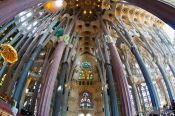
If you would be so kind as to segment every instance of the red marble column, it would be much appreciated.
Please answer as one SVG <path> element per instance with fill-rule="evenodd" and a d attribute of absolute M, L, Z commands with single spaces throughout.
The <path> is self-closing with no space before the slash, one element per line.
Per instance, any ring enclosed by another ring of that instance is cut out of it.
<path fill-rule="evenodd" d="M 49 112 L 51 103 L 52 94 L 54 89 L 54 85 L 56 80 L 58 70 L 62 56 L 63 52 L 65 48 L 66 45 L 63 41 L 59 43 L 58 44 L 53 54 L 53 58 L 50 63 L 49 65 L 48 72 L 47 70 L 46 76 L 43 77 L 45 82 L 42 84 L 41 88 L 40 99 L 39 99 L 37 116 L 49 116 Z"/>
<path fill-rule="evenodd" d="M 6 22 L 10 20 L 19 13 L 36 5 L 40 3 L 46 2 L 48 0 L 3 0 L 5 1 L 0 1 L 0 26 L 4 24 Z"/>
<path fill-rule="evenodd" d="M 111 62 L 113 73 L 114 78 L 116 85 L 116 87 L 118 91 L 120 98 L 121 102 L 122 116 L 132 116 L 134 115 L 132 106 L 129 93 L 128 84 L 127 80 L 124 73 L 124 68 L 122 63 L 120 57 L 116 48 L 112 43 L 108 43 L 108 45 L 111 57 Z"/>

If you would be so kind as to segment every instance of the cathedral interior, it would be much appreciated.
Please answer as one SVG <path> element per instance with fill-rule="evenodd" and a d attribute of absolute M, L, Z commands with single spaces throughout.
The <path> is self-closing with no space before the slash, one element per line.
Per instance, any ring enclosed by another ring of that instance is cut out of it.
<path fill-rule="evenodd" d="M 175 30 L 175 0 L 0 0 L 0 116 L 174 116 L 175 108 Z"/>

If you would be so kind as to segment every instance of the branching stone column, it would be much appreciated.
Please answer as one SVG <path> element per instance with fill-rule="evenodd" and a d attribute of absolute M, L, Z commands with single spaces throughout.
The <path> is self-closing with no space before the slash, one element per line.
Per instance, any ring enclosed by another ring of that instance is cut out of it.
<path fill-rule="evenodd" d="M 64 42 L 65 41 L 60 41 L 56 47 L 53 53 L 53 57 L 49 64 L 50 66 L 48 70 L 46 75 L 44 76 L 43 77 L 43 78 L 47 78 L 41 88 L 40 99 L 38 105 L 39 103 L 38 108 L 37 115 L 40 116 L 49 116 L 50 105 L 51 103 L 51 99 L 53 91 L 56 78 L 57 74 L 57 73 L 59 66 L 62 56 L 64 50 L 66 45 Z"/>
<path fill-rule="evenodd" d="M 65 51 L 65 55 L 63 61 L 60 73 L 58 77 L 58 86 L 57 91 L 54 102 L 53 112 L 53 116 L 57 116 L 62 114 L 61 113 L 62 108 L 61 103 L 63 98 L 62 97 L 64 87 L 64 83 L 66 76 L 66 75 L 68 72 L 68 64 L 67 60 L 69 49 L 69 47 L 67 46 Z"/>
<path fill-rule="evenodd" d="M 104 99 L 104 106 L 105 116 L 110 116 L 109 107 L 108 96 L 107 92 L 108 86 L 104 80 L 101 68 L 98 60 L 97 61 L 97 67 L 99 74 L 102 84 L 102 87 Z"/>
<path fill-rule="evenodd" d="M 123 40 L 127 40 L 128 43 L 128 40 L 130 44 L 129 48 L 130 46 L 131 51 L 135 57 L 138 63 L 140 68 L 145 80 L 146 84 L 147 84 L 151 99 L 153 108 L 155 109 L 159 109 L 160 105 L 159 100 L 157 99 L 159 99 L 154 86 L 153 83 L 152 78 L 151 80 L 151 75 L 147 69 L 145 64 L 135 44 L 132 39 L 132 38 L 128 32 L 128 31 L 124 24 L 121 20 L 118 19 L 118 23 L 119 21 L 122 27 L 125 32 L 126 36 L 126 39 L 125 37 L 114 24 L 113 26 L 115 30 Z"/>
<path fill-rule="evenodd" d="M 57 92 L 55 98 L 53 112 L 53 116 L 60 116 L 61 114 L 62 106 L 61 102 L 62 104 L 62 98 L 64 86 L 64 80 L 65 82 L 66 75 L 68 72 L 69 65 L 68 64 L 68 55 L 70 48 L 70 44 L 68 43 L 71 43 L 69 39 L 71 38 L 68 36 L 66 37 L 65 35 L 64 40 L 66 40 L 65 43 L 67 44 L 64 54 L 65 52 L 64 58 L 63 56 L 63 61 L 60 73 L 58 79 L 58 85 Z M 70 24 L 70 25 L 71 26 L 67 25 L 67 29 L 66 27 L 65 32 L 69 34 L 69 36 L 73 28 L 75 23 L 75 19 L 73 19 Z"/>
<path fill-rule="evenodd" d="M 66 116 L 67 110 L 68 98 L 70 90 L 70 85 L 71 87 L 70 83 L 66 83 L 65 85 L 65 89 L 64 92 L 65 90 L 64 95 L 62 98 L 62 109 L 61 116 Z"/>
<path fill-rule="evenodd" d="M 24 102 L 26 95 L 25 97 L 26 91 L 26 90 L 28 87 L 32 79 L 30 78 L 28 78 L 26 82 L 22 92 L 22 96 L 19 104 L 19 112 L 23 107 Z"/>
<path fill-rule="evenodd" d="M 95 50 L 96 60 L 97 58 L 97 63 L 96 63 L 99 76 L 100 76 L 102 87 L 103 95 L 104 99 L 103 97 L 104 103 L 104 108 L 105 116 L 110 116 L 109 103 L 108 94 L 107 89 L 108 91 L 108 86 L 106 82 L 106 78 L 104 73 L 105 71 L 106 70 L 103 70 L 104 67 L 103 63 L 104 65 L 104 61 L 105 62 L 101 47 L 101 45 L 98 39 L 99 38 L 95 38 L 95 41 L 98 47 L 98 54 Z M 102 65 L 103 65 L 102 67 L 101 69 L 100 61 L 102 61 Z M 102 70 L 104 71 L 103 73 Z"/>
<path fill-rule="evenodd" d="M 66 46 L 66 44 L 68 44 L 70 38 L 70 34 L 72 30 L 74 27 L 75 22 L 76 18 L 72 20 L 72 23 L 70 23 L 70 26 L 67 25 L 68 28 L 69 29 L 64 31 L 65 35 L 64 34 L 61 38 L 60 36 L 60 41 L 57 46 L 53 54 L 52 60 L 51 60 L 50 64 L 50 68 L 49 68 L 45 77 L 46 78 L 47 76 L 47 78 L 42 86 L 41 91 L 41 95 L 38 107 L 38 110 L 37 115 L 40 116 L 48 116 L 49 114 L 51 101 L 54 88 L 54 86 L 56 79 L 57 74 L 60 63 L 64 50 Z M 58 86 L 58 90 L 60 89 Z M 64 84 L 64 81 L 63 82 Z"/>
<path fill-rule="evenodd" d="M 132 93 L 134 101 L 136 111 L 139 116 L 142 114 L 140 114 L 142 111 L 142 109 L 138 93 L 136 85 L 134 81 L 134 78 L 136 77 L 133 77 L 131 69 L 128 60 L 129 62 L 128 56 L 127 49 L 125 49 L 125 46 L 122 46 L 121 50 L 123 54 L 124 58 L 123 61 L 124 59 L 125 67 L 128 77 L 128 79 L 132 88 Z"/>
<path fill-rule="evenodd" d="M 142 112 L 141 114 L 142 110 L 142 109 L 139 97 L 136 85 L 131 79 L 132 92 L 134 101 L 135 101 L 136 111 L 139 116 L 141 116 Z M 131 78 L 136 78 L 134 77 L 128 77 Z"/>
<path fill-rule="evenodd" d="M 73 41 L 72 44 L 73 42 L 73 47 L 71 48 L 70 53 L 68 58 L 69 68 L 66 79 L 65 79 L 66 81 L 64 85 L 65 89 L 64 87 L 64 93 L 62 97 L 62 107 L 61 116 L 66 116 L 67 111 L 68 99 L 69 94 L 71 87 L 71 81 L 74 73 L 76 69 L 77 65 L 76 62 L 77 64 L 77 58 L 79 50 L 78 42 L 79 40 L 79 36 L 77 35 Z M 73 57 L 73 63 L 71 63 L 72 59 Z"/>
<path fill-rule="evenodd" d="M 156 63 L 161 73 L 166 86 L 170 100 L 171 102 L 175 100 L 174 97 L 174 92 L 170 82 L 162 66 L 158 60 L 158 58 L 156 62 Z"/>
<path fill-rule="evenodd" d="M 168 94 L 166 90 L 167 90 L 166 87 L 165 87 L 163 82 L 162 79 L 157 82 L 159 83 L 157 83 L 162 93 L 164 94 L 166 102 L 170 105 L 171 104 Z"/>
<path fill-rule="evenodd" d="M 48 68 L 47 64 L 49 64 L 49 57 L 51 50 L 53 46 L 51 44 L 48 49 L 47 51 L 46 49 L 46 53 L 43 63 L 40 75 L 37 77 L 33 77 L 35 78 L 39 78 L 36 82 L 35 89 L 32 96 L 31 104 L 29 109 L 29 113 L 30 111 L 33 115 L 36 107 L 36 103 L 39 91 L 41 83 L 42 77 L 41 79 L 42 75 L 43 75 L 47 72 Z"/>
<path fill-rule="evenodd" d="M 156 93 L 155 86 L 154 88 L 153 82 L 151 78 L 151 76 L 145 65 L 145 64 L 138 51 L 136 47 L 132 46 L 131 50 L 137 61 L 139 65 L 143 75 L 146 83 L 148 87 L 148 91 L 149 90 L 152 103 L 153 107 L 157 109 L 159 109 L 160 105 L 158 99 L 159 99 Z"/>
<path fill-rule="evenodd" d="M 112 68 L 110 63 L 109 56 L 107 49 L 107 45 L 105 39 L 106 38 L 101 37 L 103 38 L 104 48 L 104 52 L 105 50 L 104 54 L 105 60 L 105 64 L 106 74 L 108 79 L 109 91 L 110 100 L 111 112 L 111 116 L 119 116 L 118 108 L 117 103 L 117 92 L 115 88 L 115 84 L 113 78 L 114 78 L 112 72 Z"/>
<path fill-rule="evenodd" d="M 159 62 L 158 57 L 155 51 L 151 45 L 149 43 L 145 36 L 141 31 L 141 29 L 140 31 L 137 25 L 136 25 L 134 21 L 130 22 L 133 24 L 136 29 L 140 34 L 141 35 L 141 39 L 145 42 L 147 46 L 149 46 L 150 53 L 153 57 L 155 61 L 155 63 L 158 67 L 160 71 L 160 73 L 161 73 L 167 89 L 170 99 L 170 101 L 173 101 L 174 99 L 174 93 L 170 83 L 166 74 L 161 64 L 160 65 L 160 60 Z"/>
<path fill-rule="evenodd" d="M 168 64 L 170 68 L 170 70 L 172 71 L 174 78 L 175 76 L 175 68 L 172 63 L 169 62 Z"/>
<path fill-rule="evenodd" d="M 74 73 L 75 67 L 73 66 L 71 70 L 68 78 L 70 79 L 70 80 L 67 81 L 65 85 L 64 96 L 63 94 L 62 101 L 63 101 L 62 104 L 62 115 L 60 116 L 66 116 L 67 111 L 68 99 L 69 94 L 70 90 L 70 85 L 71 87 L 70 83 L 71 84 L 71 79 L 72 77 Z"/>
<path fill-rule="evenodd" d="M 109 49 L 111 57 L 111 63 L 114 77 L 117 87 L 119 91 L 120 98 L 122 102 L 122 109 L 121 107 L 122 111 L 122 115 L 125 116 L 132 116 L 134 115 L 131 103 L 130 95 L 129 94 L 128 83 L 126 77 L 125 78 L 124 68 L 119 55 L 117 50 L 112 41 L 112 36 L 111 38 L 108 34 L 107 37 L 110 41 L 108 44 Z"/>
<path fill-rule="evenodd" d="M 19 80 L 14 96 L 14 100 L 17 102 L 17 106 L 18 108 L 18 104 L 21 97 L 21 93 L 23 89 L 23 87 L 27 78 L 28 74 L 28 73 L 32 67 L 35 60 L 44 46 L 44 42 L 48 40 L 46 39 L 50 39 L 50 37 L 48 37 L 50 29 L 49 31 L 49 27 L 46 31 L 46 32 L 40 39 L 38 44 L 32 54 L 31 57 L 26 65 L 26 66 L 23 72 L 22 73 L 21 78 Z"/>
<path fill-rule="evenodd" d="M 30 70 L 32 66 L 34 61 L 40 52 L 43 47 L 44 47 L 44 43 L 48 38 L 47 36 L 49 35 L 49 31 L 51 30 L 47 29 L 46 33 L 44 33 L 41 37 L 40 39 L 39 36 L 41 34 L 40 31 L 45 30 L 41 27 L 42 28 L 38 30 L 40 30 L 39 33 L 36 33 L 36 38 L 35 36 L 33 40 L 32 41 L 33 36 L 29 37 L 26 42 L 29 43 L 25 47 L 26 43 L 24 44 L 19 52 L 18 51 L 19 58 L 21 58 L 17 67 L 15 70 L 14 75 L 13 73 L 13 78 L 10 80 L 12 80 L 8 87 L 7 92 L 7 93 L 10 97 L 12 93 L 13 88 L 14 90 L 15 83 L 19 77 L 21 72 L 24 73 L 20 76 L 22 77 L 24 77 L 19 80 L 20 83 L 22 83 L 21 85 L 19 83 L 18 86 L 22 86 L 24 85 L 22 85 L 24 81 L 25 81 L 29 70 Z M 16 92 L 15 94 L 16 98 L 15 98 L 17 102 L 19 98 L 18 97 L 20 93 L 22 88 L 21 87 L 17 87 L 18 89 L 18 93 Z M 46 22 L 42 25 L 44 26 L 48 26 L 48 24 L 50 20 L 48 18 L 47 22 L 43 21 Z M 27 41 L 29 40 L 31 39 L 31 41 Z M 26 61 L 30 60 L 29 61 L 29 62 Z M 27 46 L 27 51 L 26 49 Z M 51 20 L 51 17 L 50 18 Z M 40 41 L 37 41 L 38 40 Z M 20 52 L 21 51 L 21 54 Z M 16 63 L 15 64 L 16 66 Z M 25 64 L 26 63 L 28 64 Z"/>

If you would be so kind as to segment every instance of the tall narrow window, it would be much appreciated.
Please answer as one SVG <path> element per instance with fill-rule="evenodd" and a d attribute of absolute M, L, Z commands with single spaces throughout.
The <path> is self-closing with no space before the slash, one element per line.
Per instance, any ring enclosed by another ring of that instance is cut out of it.
<path fill-rule="evenodd" d="M 93 106 L 92 100 L 90 95 L 88 91 L 86 91 L 82 93 L 80 101 L 80 107 L 83 108 L 92 108 Z"/>

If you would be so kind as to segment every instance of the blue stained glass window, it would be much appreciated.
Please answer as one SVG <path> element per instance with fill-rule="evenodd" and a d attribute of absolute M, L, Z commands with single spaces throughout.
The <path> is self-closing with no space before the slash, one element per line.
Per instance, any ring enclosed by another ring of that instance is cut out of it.
<path fill-rule="evenodd" d="M 93 103 L 92 102 L 91 97 L 87 91 L 85 91 L 84 93 L 83 91 L 80 102 L 80 107 L 83 108 L 92 108 L 93 107 Z"/>

